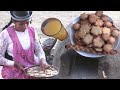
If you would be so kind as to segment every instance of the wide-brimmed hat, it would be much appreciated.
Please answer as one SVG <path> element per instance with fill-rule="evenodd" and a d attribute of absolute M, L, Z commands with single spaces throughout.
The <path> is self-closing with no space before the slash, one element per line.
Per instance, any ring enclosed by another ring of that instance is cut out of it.
<path fill-rule="evenodd" d="M 32 13 L 32 11 L 10 11 L 11 16 L 13 20 L 20 21 L 30 20 Z"/>

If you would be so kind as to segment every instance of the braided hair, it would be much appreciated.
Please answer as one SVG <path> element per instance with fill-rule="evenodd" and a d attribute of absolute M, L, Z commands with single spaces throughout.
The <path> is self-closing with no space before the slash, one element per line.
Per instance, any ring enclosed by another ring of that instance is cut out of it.
<path fill-rule="evenodd" d="M 15 21 L 11 18 L 8 24 L 3 27 L 2 30 L 2 31 L 12 24 L 12 22 L 13 22 Z M 30 23 L 31 24 L 33 20 L 31 18 Z"/>
<path fill-rule="evenodd" d="M 8 24 L 3 27 L 2 30 L 2 31 L 12 24 L 12 18 L 11 18 Z"/>

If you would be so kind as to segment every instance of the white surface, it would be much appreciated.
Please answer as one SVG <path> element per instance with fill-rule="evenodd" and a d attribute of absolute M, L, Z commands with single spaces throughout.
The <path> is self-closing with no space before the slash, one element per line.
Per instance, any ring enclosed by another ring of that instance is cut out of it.
<path fill-rule="evenodd" d="M 73 27 L 72 29 L 73 24 L 77 23 L 80 19 L 80 17 L 78 17 L 74 19 L 67 27 L 67 29 L 71 43 L 72 44 L 74 44 L 73 35 L 74 37 L 74 32 Z M 94 58 L 101 57 L 105 56 L 106 55 L 101 55 L 93 54 L 81 51 L 76 51 L 77 53 L 83 56 L 88 57 Z M 119 44 L 120 38 L 119 36 L 115 44 L 114 49 L 118 49 L 117 48 Z"/>
<path fill-rule="evenodd" d="M 0 66 L 0 79 L 3 79 L 1 74 L 2 68 L 4 66 Z"/>

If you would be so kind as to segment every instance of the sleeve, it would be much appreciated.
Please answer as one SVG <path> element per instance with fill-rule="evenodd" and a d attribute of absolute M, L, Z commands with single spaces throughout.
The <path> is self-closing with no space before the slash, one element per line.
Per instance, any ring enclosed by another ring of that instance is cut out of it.
<path fill-rule="evenodd" d="M 43 59 L 41 58 L 46 59 L 45 54 L 45 52 L 44 52 L 39 39 L 38 36 L 37 32 L 35 30 L 35 56 L 34 57 L 37 63 L 40 63 L 40 60 Z M 37 58 L 38 56 L 38 60 Z"/>
<path fill-rule="evenodd" d="M 0 35 L 0 65 L 7 66 L 14 66 L 14 61 L 9 60 L 5 58 L 5 53 L 7 49 L 8 45 L 7 38 L 6 34 L 7 35 L 5 32 L 1 32 Z"/>

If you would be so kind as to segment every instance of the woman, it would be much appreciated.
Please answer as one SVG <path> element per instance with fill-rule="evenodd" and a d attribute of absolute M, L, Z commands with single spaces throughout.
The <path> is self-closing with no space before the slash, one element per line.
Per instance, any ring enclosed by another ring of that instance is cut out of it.
<path fill-rule="evenodd" d="M 36 65 L 40 65 L 45 68 L 45 67 L 49 66 L 48 65 L 46 61 L 45 54 L 38 39 L 37 33 L 33 27 L 30 24 L 32 13 L 32 11 L 10 11 L 11 17 L 11 21 L 6 25 L 4 29 L 0 34 L 0 65 L 2 66 L 1 69 L 1 74 L 2 78 L 7 79 L 26 79 L 30 78 L 25 74 L 23 69 L 29 67 Z M 10 24 L 14 23 L 13 24 L 13 25 Z"/>

